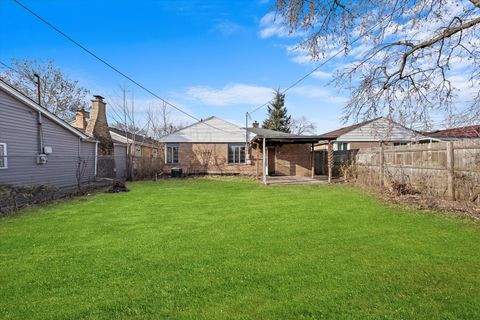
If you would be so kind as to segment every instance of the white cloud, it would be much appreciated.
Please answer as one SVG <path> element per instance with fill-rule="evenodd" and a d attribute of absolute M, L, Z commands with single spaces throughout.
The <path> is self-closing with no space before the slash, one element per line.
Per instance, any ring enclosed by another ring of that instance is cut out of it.
<path fill-rule="evenodd" d="M 196 86 L 188 88 L 186 93 L 189 98 L 201 101 L 204 104 L 215 106 L 227 106 L 239 104 L 244 105 L 251 105 L 262 104 L 271 99 L 273 95 L 273 89 L 268 87 L 258 86 L 243 84 L 231 84 L 219 89 L 205 86 Z"/>
<path fill-rule="evenodd" d="M 324 103 L 345 104 L 349 99 L 345 97 L 338 94 L 335 94 L 323 86 L 305 85 L 303 86 L 295 87 L 289 91 L 293 93 L 305 97 L 313 98 L 318 99 L 320 103 Z"/>
<path fill-rule="evenodd" d="M 318 71 L 313 72 L 312 75 L 313 78 L 322 79 L 330 79 L 332 76 L 332 74 L 330 73 L 318 70 Z"/>
<path fill-rule="evenodd" d="M 281 38 L 285 38 L 293 36 L 285 25 L 281 17 L 282 16 L 277 16 L 275 12 L 270 12 L 261 18 L 260 23 L 260 29 L 259 36 L 262 38 L 270 38 L 275 36 Z"/>
<path fill-rule="evenodd" d="M 241 30 L 242 28 L 240 25 L 233 22 L 229 20 L 220 20 L 213 25 L 212 31 L 217 32 L 225 36 L 227 36 L 235 33 Z"/>

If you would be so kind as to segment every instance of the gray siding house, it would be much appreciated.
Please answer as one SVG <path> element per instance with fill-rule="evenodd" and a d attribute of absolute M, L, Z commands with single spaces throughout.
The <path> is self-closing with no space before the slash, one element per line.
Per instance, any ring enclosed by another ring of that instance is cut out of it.
<path fill-rule="evenodd" d="M 79 180 L 83 183 L 94 181 L 96 174 L 96 159 L 97 141 L 84 134 L 33 101 L 17 90 L 0 79 L 0 184 L 22 185 L 39 184 L 54 186 L 61 189 L 65 188 L 76 187 Z"/>

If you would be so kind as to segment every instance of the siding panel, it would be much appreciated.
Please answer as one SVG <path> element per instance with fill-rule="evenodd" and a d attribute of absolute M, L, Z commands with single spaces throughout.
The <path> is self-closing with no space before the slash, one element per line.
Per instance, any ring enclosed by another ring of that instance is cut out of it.
<path fill-rule="evenodd" d="M 0 90 L 0 142 L 7 142 L 8 158 L 8 169 L 0 170 L 0 183 L 17 185 L 26 184 L 49 184 L 59 188 L 77 185 L 77 172 L 79 157 L 84 161 L 82 182 L 92 181 L 94 177 L 94 171 L 95 143 L 85 141 L 81 141 L 79 137 L 48 118 L 42 117 L 44 145 L 52 147 L 53 153 L 49 156 L 48 163 L 43 165 L 36 164 L 36 158 L 39 150 L 39 143 L 37 121 L 37 113 L 26 105 Z"/>

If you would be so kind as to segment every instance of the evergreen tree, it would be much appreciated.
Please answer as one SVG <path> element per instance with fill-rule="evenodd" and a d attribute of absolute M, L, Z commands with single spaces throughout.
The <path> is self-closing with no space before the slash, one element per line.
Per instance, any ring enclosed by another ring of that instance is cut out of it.
<path fill-rule="evenodd" d="M 291 123 L 291 116 L 288 116 L 286 107 L 284 106 L 285 100 L 285 94 L 281 93 L 279 89 L 275 89 L 275 96 L 273 100 L 268 107 L 268 118 L 264 120 L 263 124 L 263 128 L 288 133 L 290 133 Z"/>

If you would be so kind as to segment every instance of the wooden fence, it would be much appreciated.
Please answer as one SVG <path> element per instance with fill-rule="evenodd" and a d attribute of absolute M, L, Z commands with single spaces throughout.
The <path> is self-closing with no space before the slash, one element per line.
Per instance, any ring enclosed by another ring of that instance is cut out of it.
<path fill-rule="evenodd" d="M 480 203 L 480 140 L 444 142 L 403 146 L 386 146 L 359 150 L 355 158 L 357 181 L 366 185 L 391 186 L 395 183 L 407 185 L 419 192 L 448 198 L 454 200 L 465 200 Z"/>
<path fill-rule="evenodd" d="M 332 173 L 333 177 L 338 177 L 342 175 L 341 169 L 342 165 L 348 164 L 349 162 L 354 160 L 357 150 L 338 150 L 333 152 L 333 164 Z M 320 150 L 314 152 L 314 169 L 315 175 L 328 175 L 328 154 L 327 150 Z"/>

